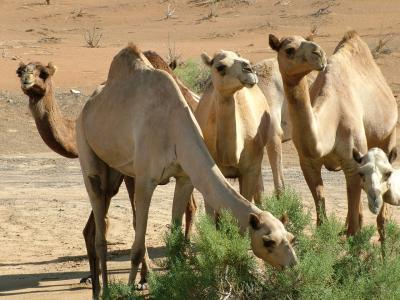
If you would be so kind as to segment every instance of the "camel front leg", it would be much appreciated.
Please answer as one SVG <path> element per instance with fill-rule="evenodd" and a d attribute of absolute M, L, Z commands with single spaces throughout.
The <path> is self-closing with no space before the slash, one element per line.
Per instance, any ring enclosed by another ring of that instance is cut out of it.
<path fill-rule="evenodd" d="M 253 198 L 255 200 L 256 187 L 258 183 L 258 181 L 261 176 L 261 168 L 260 168 L 256 171 L 252 171 L 246 172 L 239 177 L 239 182 L 240 194 L 250 202 L 252 202 Z M 256 203 L 258 205 L 262 203 Z M 262 199 L 257 199 L 260 200 Z"/>
<path fill-rule="evenodd" d="M 131 269 L 129 277 L 129 284 L 134 284 L 135 282 L 139 265 L 144 259 L 146 254 L 145 239 L 148 218 L 149 208 L 152 196 L 157 184 L 148 178 L 142 177 L 136 177 L 135 192 L 136 212 L 135 237 L 134 242 L 132 246 L 131 257 Z"/>
<path fill-rule="evenodd" d="M 267 143 L 266 147 L 268 156 L 273 176 L 274 185 L 275 193 L 279 196 L 281 191 L 284 189 L 284 178 L 283 174 L 282 153 L 282 142 L 280 136 L 275 136 Z"/>
<path fill-rule="evenodd" d="M 197 204 L 193 194 L 193 192 L 190 197 L 190 199 L 186 207 L 185 216 L 185 237 L 186 239 L 190 239 L 191 231 L 192 231 L 193 221 L 194 220 L 197 209 Z"/>
<path fill-rule="evenodd" d="M 356 234 L 360 230 L 362 225 L 361 196 L 361 180 L 359 175 L 352 172 L 345 172 L 347 193 L 348 207 L 347 221 L 348 225 L 347 230 L 347 234 L 348 236 Z"/>
<path fill-rule="evenodd" d="M 310 161 L 311 160 L 300 160 L 300 164 L 304 177 L 311 192 L 315 203 L 317 219 L 317 226 L 321 225 L 326 218 L 325 199 L 323 195 L 323 181 L 321 176 L 321 172 L 322 164 Z"/>
<path fill-rule="evenodd" d="M 384 202 L 379 213 L 377 217 L 377 225 L 378 231 L 380 238 L 381 243 L 383 244 L 385 240 L 385 227 L 389 212 L 389 205 Z"/>
<path fill-rule="evenodd" d="M 254 198 L 255 203 L 259 205 L 261 205 L 262 201 L 262 196 L 264 192 L 264 188 L 262 174 L 260 170 L 260 173 L 258 181 L 256 187 Z"/>
<path fill-rule="evenodd" d="M 171 222 L 172 224 L 176 223 L 181 225 L 183 215 L 188 204 L 191 199 L 192 194 L 194 188 L 189 178 L 190 177 L 176 177 L 176 184 L 174 194 L 172 210 L 172 218 Z"/>

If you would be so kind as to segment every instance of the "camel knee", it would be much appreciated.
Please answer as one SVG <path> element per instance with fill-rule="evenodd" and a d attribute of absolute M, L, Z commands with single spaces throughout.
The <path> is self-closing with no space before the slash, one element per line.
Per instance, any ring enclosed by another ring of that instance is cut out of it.
<path fill-rule="evenodd" d="M 137 266 L 143 261 L 145 254 L 145 247 L 141 247 L 137 249 L 132 248 L 131 259 L 132 266 L 133 265 Z"/>

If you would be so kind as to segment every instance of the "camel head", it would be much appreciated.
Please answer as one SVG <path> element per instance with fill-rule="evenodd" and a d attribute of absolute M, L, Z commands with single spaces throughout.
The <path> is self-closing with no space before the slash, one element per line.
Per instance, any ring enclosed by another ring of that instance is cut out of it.
<path fill-rule="evenodd" d="M 388 180 L 392 174 L 393 168 L 391 164 L 397 157 L 397 151 L 395 147 L 388 155 L 382 150 L 378 148 L 372 148 L 364 155 L 363 155 L 355 149 L 353 149 L 353 158 L 358 164 L 358 174 L 360 175 L 362 188 L 367 194 L 369 210 L 376 215 L 380 210 L 383 203 L 383 195 L 389 188 Z"/>
<path fill-rule="evenodd" d="M 327 64 L 327 59 L 325 53 L 320 46 L 315 43 L 300 36 L 295 36 L 285 37 L 280 40 L 274 35 L 270 33 L 269 38 L 269 44 L 271 48 L 277 52 L 279 66 L 282 76 L 291 77 L 303 77 L 312 71 L 320 71 L 324 70 Z"/>
<path fill-rule="evenodd" d="M 258 83 L 258 78 L 255 72 L 252 68 L 248 60 L 240 57 L 236 52 L 220 50 L 212 58 L 205 53 L 201 55 L 204 64 L 211 68 L 211 76 L 214 88 L 223 93 L 233 93 L 244 87 L 252 87 Z"/>
<path fill-rule="evenodd" d="M 284 226 L 288 220 L 287 215 L 282 216 L 281 221 L 268 212 L 262 212 L 258 214 L 251 213 L 249 218 L 250 230 L 251 244 L 254 254 L 274 267 L 280 269 L 297 264 L 297 257 L 293 248 L 294 236 L 289 232 L 287 232 Z"/>
<path fill-rule="evenodd" d="M 20 79 L 21 87 L 22 91 L 28 96 L 36 98 L 44 96 L 51 82 L 51 77 L 56 73 L 56 68 L 51 62 L 46 66 L 40 63 L 32 62 L 25 65 L 25 64 L 21 62 L 16 72 Z"/>

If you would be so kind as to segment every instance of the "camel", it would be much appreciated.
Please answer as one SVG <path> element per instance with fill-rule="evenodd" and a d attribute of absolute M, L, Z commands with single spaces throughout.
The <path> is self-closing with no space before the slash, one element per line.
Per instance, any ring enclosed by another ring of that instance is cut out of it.
<path fill-rule="evenodd" d="M 40 63 L 30 63 L 26 65 L 22 63 L 16 72 L 20 78 L 22 91 L 29 97 L 29 107 L 35 121 L 39 133 L 43 140 L 52 150 L 61 155 L 68 158 L 78 158 L 78 153 L 75 135 L 75 120 L 70 120 L 63 117 L 61 112 L 54 97 L 52 78 L 56 71 L 56 67 L 51 63 L 46 66 Z M 83 233 L 85 240 L 91 270 L 98 265 L 95 253 L 94 245 L 95 227 L 93 213 L 91 213 Z M 143 53 L 155 67 L 162 69 L 172 74 L 172 71 L 159 55 L 153 51 L 147 51 Z M 185 216 L 186 220 L 185 234 L 188 238 L 193 222 L 193 216 L 196 210 L 196 203 L 193 197 L 187 207 Z M 184 86 L 181 82 L 177 82 L 185 98 L 192 110 L 194 110 L 198 102 L 189 89 Z M 133 178 L 125 177 L 124 179 L 128 192 L 133 211 L 135 211 L 133 192 L 135 183 Z M 141 277 L 141 283 L 145 283 L 148 269 L 145 259 L 142 264 Z M 101 92 L 105 85 L 104 83 L 98 86 L 92 95 L 92 97 Z M 82 282 L 86 281 L 89 278 L 83 278 Z"/>
<path fill-rule="evenodd" d="M 369 202 L 373 203 L 377 202 L 381 205 L 382 202 L 396 206 L 400 206 L 400 170 L 393 169 L 392 164 L 397 157 L 397 150 L 395 147 L 388 155 L 381 148 L 372 148 L 364 155 L 355 149 L 353 151 L 353 158 L 358 164 L 358 174 L 361 176 L 362 188 L 370 199 Z"/>
<path fill-rule="evenodd" d="M 242 231 L 249 227 L 252 248 L 255 255 L 278 267 L 283 267 L 296 263 L 297 258 L 291 243 L 293 236 L 286 231 L 283 224 L 269 213 L 261 210 L 238 194 L 226 180 L 210 155 L 204 142 L 200 129 L 177 84 L 168 73 L 154 69 L 145 57 L 134 44 L 130 44 L 114 57 L 109 70 L 107 84 L 101 92 L 86 103 L 77 121 L 77 143 L 82 172 L 94 215 L 96 226 L 96 253 L 99 257 L 102 274 L 103 288 L 108 286 L 106 256 L 107 250 L 106 243 L 107 213 L 111 198 L 115 193 L 118 185 L 124 175 L 135 178 L 136 230 L 132 251 L 129 283 L 134 284 L 139 265 L 145 254 L 145 238 L 149 207 L 154 189 L 157 185 L 166 181 L 172 176 L 176 177 L 176 182 L 172 213 L 172 219 L 180 223 L 187 202 L 194 187 L 202 193 L 206 202 L 216 211 L 228 208 L 237 219 Z M 93 279 L 94 297 L 99 297 L 100 285 L 97 274 Z"/>
<path fill-rule="evenodd" d="M 281 140 L 280 125 L 275 127 L 271 123 L 271 113 L 266 97 L 257 85 L 258 79 L 248 60 L 241 57 L 235 52 L 220 50 L 212 58 L 205 53 L 201 56 L 205 65 L 211 68 L 211 80 L 202 97 L 195 113 L 196 118 L 203 133 L 205 142 L 213 158 L 226 178 L 239 178 L 240 194 L 250 201 L 261 202 L 262 179 L 261 168 L 264 146 L 266 146 L 273 174 L 275 191 L 279 192 L 283 187 L 283 177 L 281 155 Z"/>
<path fill-rule="evenodd" d="M 280 40 L 274 35 L 269 36 L 270 47 L 276 51 L 289 109 L 289 114 L 292 124 L 292 139 L 298 153 L 303 174 L 315 201 L 318 225 L 326 218 L 321 169 L 323 165 L 329 170 L 344 170 L 346 181 L 348 205 L 347 224 L 347 235 L 354 235 L 362 225 L 360 177 L 357 173 L 357 164 L 353 159 L 353 147 L 364 154 L 368 148 L 379 147 L 388 153 L 395 147 L 396 139 L 397 108 L 395 99 L 380 70 L 373 58 L 368 47 L 355 31 L 349 31 L 344 36 L 327 62 L 325 53 L 319 45 L 300 36 L 285 37 Z M 370 210 L 376 214 L 380 210 L 377 220 L 378 228 L 382 239 L 382 230 L 385 220 L 385 206 L 369 200 Z M 313 70 L 320 71 L 310 91 L 305 76 Z"/>

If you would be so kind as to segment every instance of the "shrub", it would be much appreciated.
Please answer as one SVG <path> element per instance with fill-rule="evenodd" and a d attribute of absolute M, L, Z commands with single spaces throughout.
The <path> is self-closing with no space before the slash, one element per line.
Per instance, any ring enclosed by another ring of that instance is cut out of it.
<path fill-rule="evenodd" d="M 310 213 L 304 210 L 299 196 L 294 191 L 286 190 L 280 198 L 268 197 L 262 205 L 279 217 L 284 211 L 288 213 L 290 230 L 297 235 L 298 241 L 295 247 L 299 258 L 299 265 L 280 271 L 270 267 L 260 268 L 255 257 L 250 253 L 250 242 L 247 235 L 241 236 L 236 221 L 228 212 L 222 212 L 218 229 L 207 216 L 201 216 L 197 226 L 197 231 L 191 244 L 185 240 L 180 226 L 174 226 L 172 231 L 166 235 L 167 250 L 165 264 L 169 268 L 163 272 L 150 273 L 150 299 L 279 299 L 298 300 L 383 299 L 400 299 L 400 227 L 392 221 L 386 225 L 386 235 L 383 259 L 381 246 L 370 242 L 376 231 L 374 226 L 365 227 L 354 237 L 346 238 L 342 236 L 343 224 L 331 215 L 321 226 L 316 227 L 311 224 Z M 114 289 L 114 295 L 120 295 L 123 288 Z M 111 299 L 123 299 L 117 297 Z"/>
<path fill-rule="evenodd" d="M 120 281 L 111 281 L 108 287 L 104 292 L 102 299 L 107 300 L 134 300 L 145 299 L 144 296 L 140 295 L 135 291 L 133 287 L 124 283 Z"/>
<path fill-rule="evenodd" d="M 201 94 L 206 87 L 210 79 L 210 72 L 208 68 L 198 61 L 190 60 L 180 65 L 173 71 L 183 83 L 190 89 L 194 92 Z"/>

